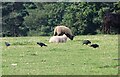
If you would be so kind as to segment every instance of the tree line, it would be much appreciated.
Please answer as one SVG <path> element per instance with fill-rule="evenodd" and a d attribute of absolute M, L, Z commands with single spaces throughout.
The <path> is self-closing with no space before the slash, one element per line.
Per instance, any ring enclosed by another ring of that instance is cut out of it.
<path fill-rule="evenodd" d="M 69 27 L 72 31 L 74 35 L 79 35 L 98 34 L 102 34 L 102 27 L 103 17 L 106 12 L 120 13 L 120 2 L 2 2 L 2 33 L 0 33 L 0 36 L 4 36 L 2 37 L 9 36 L 46 36 L 53 35 L 53 31 L 55 26 L 60 25 L 64 25 Z M 116 32 L 115 29 L 112 33 L 113 34 L 117 33 Z"/>

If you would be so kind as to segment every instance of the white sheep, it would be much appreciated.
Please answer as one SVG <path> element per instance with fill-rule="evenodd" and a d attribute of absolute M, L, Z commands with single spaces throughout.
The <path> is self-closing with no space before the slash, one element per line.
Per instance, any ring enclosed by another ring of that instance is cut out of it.
<path fill-rule="evenodd" d="M 50 38 L 49 42 L 52 43 L 65 43 L 67 40 L 67 36 L 65 34 L 62 36 L 54 36 Z"/>

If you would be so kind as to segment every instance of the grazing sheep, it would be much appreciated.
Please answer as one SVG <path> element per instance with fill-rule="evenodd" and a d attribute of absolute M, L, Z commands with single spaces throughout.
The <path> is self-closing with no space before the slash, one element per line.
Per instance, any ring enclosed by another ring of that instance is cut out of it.
<path fill-rule="evenodd" d="M 46 45 L 45 44 L 41 42 L 38 42 L 36 43 L 42 47 L 43 46 L 48 46 Z"/>
<path fill-rule="evenodd" d="M 83 46 L 85 43 L 87 45 L 92 43 L 88 40 L 84 40 L 83 42 Z"/>
<path fill-rule="evenodd" d="M 7 47 L 11 45 L 7 42 L 5 42 L 5 44 Z"/>
<path fill-rule="evenodd" d="M 100 46 L 97 44 L 93 44 L 89 46 L 95 48 L 96 48 Z"/>
<path fill-rule="evenodd" d="M 70 39 L 73 40 L 74 36 L 69 28 L 65 26 L 57 26 L 56 28 L 55 26 L 54 32 L 54 36 L 57 36 L 55 35 L 60 36 L 64 34 Z"/>
<path fill-rule="evenodd" d="M 67 36 L 65 34 L 62 36 L 54 36 L 50 38 L 49 42 L 52 43 L 65 43 L 67 40 Z"/>

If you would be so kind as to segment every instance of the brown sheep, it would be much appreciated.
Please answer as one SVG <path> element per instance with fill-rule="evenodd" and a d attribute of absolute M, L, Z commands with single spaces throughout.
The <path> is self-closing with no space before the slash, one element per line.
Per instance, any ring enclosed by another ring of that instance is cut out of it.
<path fill-rule="evenodd" d="M 57 26 L 56 28 L 55 26 L 54 32 L 54 36 L 57 36 L 55 35 L 60 36 L 64 34 L 70 39 L 73 40 L 74 36 L 69 28 L 65 26 Z"/>
<path fill-rule="evenodd" d="M 103 29 L 104 33 L 110 33 L 112 28 L 114 28 L 118 29 L 118 33 L 120 33 L 120 14 L 110 13 L 106 13 L 103 19 Z"/>

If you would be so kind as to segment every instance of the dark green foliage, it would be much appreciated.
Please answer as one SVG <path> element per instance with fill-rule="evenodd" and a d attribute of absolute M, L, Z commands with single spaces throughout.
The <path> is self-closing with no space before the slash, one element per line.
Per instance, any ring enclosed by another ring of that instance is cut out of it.
<path fill-rule="evenodd" d="M 53 2 L 49 3 L 45 2 L 43 3 L 37 2 L 33 3 L 31 2 L 27 3 L 23 2 L 18 3 L 16 2 L 12 3 L 8 2 L 6 2 L 2 3 L 3 7 L 2 6 L 3 26 L 3 32 L 5 35 L 6 36 L 25 36 L 30 35 L 28 36 L 39 35 L 45 35 L 43 36 L 53 35 L 53 31 L 55 26 L 60 25 L 64 25 L 68 27 L 72 30 L 73 34 L 76 35 L 85 34 L 83 35 L 90 34 L 97 34 L 102 33 L 103 17 L 106 12 L 120 13 L 120 2 L 98 2 L 88 2 L 90 3 L 84 2 L 71 2 L 73 3 L 65 2 L 57 2 L 59 3 Z M 114 34 L 116 30 L 113 30 L 112 34 Z"/>
<path fill-rule="evenodd" d="M 25 4 L 26 4 L 28 3 L 20 2 L 3 2 L 2 5 L 2 29 L 3 37 L 8 36 L 27 36 L 27 33 L 29 30 L 27 26 L 28 25 L 23 24 L 25 20 L 24 19 L 25 16 L 29 15 L 28 11 L 26 9 Z"/>

